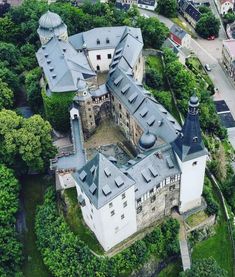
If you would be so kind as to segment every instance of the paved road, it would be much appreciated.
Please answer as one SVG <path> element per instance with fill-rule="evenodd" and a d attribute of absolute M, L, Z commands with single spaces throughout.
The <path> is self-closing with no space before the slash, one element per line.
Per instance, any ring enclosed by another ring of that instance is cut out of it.
<path fill-rule="evenodd" d="M 235 118 L 235 88 L 231 81 L 226 75 L 223 70 L 220 64 L 222 55 L 222 40 L 227 38 L 223 28 L 220 29 L 219 37 L 213 41 L 209 41 L 201 38 L 195 39 L 191 39 L 191 47 L 202 63 L 203 64 L 209 64 L 212 70 L 209 75 L 213 82 L 216 88 L 218 88 L 219 92 L 216 96 L 215 94 L 216 99 L 224 99 L 226 102 L 234 118 Z M 141 13 L 150 16 L 158 17 L 161 22 L 163 22 L 169 29 L 173 24 L 173 22 L 167 18 L 150 11 L 140 10 Z M 218 14 L 214 2 L 211 2 L 212 11 L 218 16 Z"/>

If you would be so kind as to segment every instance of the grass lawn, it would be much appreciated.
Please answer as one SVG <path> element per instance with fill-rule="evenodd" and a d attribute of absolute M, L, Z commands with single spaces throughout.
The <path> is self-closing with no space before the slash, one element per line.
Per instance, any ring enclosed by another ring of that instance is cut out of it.
<path fill-rule="evenodd" d="M 48 183 L 43 177 L 38 175 L 28 176 L 22 179 L 21 182 L 22 187 L 20 197 L 23 202 L 26 217 L 26 221 L 27 231 L 23 233 L 22 239 L 23 243 L 23 250 L 24 260 L 22 269 L 24 277 L 47 277 L 51 276 L 49 272 L 44 264 L 41 256 L 36 246 L 36 236 L 34 230 L 35 217 L 35 213 L 37 205 L 42 204 L 43 200 L 44 193 L 48 185 Z"/>
<path fill-rule="evenodd" d="M 207 214 L 203 211 L 200 211 L 190 216 L 186 219 L 186 222 L 192 227 L 193 227 L 199 224 L 208 218 Z"/>
<path fill-rule="evenodd" d="M 163 67 L 162 60 L 160 56 L 155 56 L 149 55 L 151 56 L 148 56 L 146 61 L 148 66 L 150 67 L 148 68 L 153 68 L 159 70 L 157 71 L 163 75 Z"/>
<path fill-rule="evenodd" d="M 67 197 L 69 204 L 68 211 L 65 217 L 66 221 L 69 225 L 71 229 L 75 234 L 79 236 L 79 238 L 87 244 L 89 248 L 98 254 L 103 254 L 104 252 L 102 248 L 94 235 L 85 224 L 82 218 L 82 215 L 81 210 L 78 204 L 76 188 L 72 188 L 65 190 L 65 197 Z"/>
<path fill-rule="evenodd" d="M 168 266 L 161 271 L 156 277 L 176 277 L 180 275 L 178 274 L 182 271 L 183 271 L 181 259 L 180 258 L 175 261 L 169 264 L 168 265 Z"/>
<path fill-rule="evenodd" d="M 216 260 L 220 267 L 224 269 L 228 272 L 228 277 L 233 276 L 232 268 L 233 260 L 233 256 L 231 242 L 229 236 L 227 224 L 225 220 L 225 216 L 222 208 L 221 203 L 217 195 L 215 193 L 215 198 L 220 205 L 220 213 L 218 222 L 215 228 L 216 234 L 208 239 L 204 241 L 198 243 L 194 246 L 192 256 L 193 260 L 201 258 L 205 258 L 212 257 Z"/>

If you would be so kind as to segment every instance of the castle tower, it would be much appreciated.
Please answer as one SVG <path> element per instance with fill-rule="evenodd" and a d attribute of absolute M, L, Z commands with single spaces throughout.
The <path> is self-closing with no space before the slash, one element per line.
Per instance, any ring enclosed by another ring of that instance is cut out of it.
<path fill-rule="evenodd" d="M 92 98 L 90 93 L 86 82 L 82 79 L 78 79 L 77 82 L 77 90 L 75 98 L 74 96 L 74 101 L 79 105 L 79 109 L 81 118 L 84 135 L 85 137 L 89 137 L 94 131 L 96 126 L 94 112 L 92 104 Z"/>
<path fill-rule="evenodd" d="M 203 188 L 207 153 L 202 139 L 199 121 L 198 109 L 199 107 L 199 101 L 197 96 L 191 96 L 189 103 L 188 114 L 181 132 L 173 144 L 173 148 L 176 154 L 178 162 L 182 172 L 181 180 L 180 195 L 180 203 L 179 210 L 181 214 L 189 210 L 201 205 L 201 197 Z"/>
<path fill-rule="evenodd" d="M 56 37 L 61 40 L 66 41 L 68 40 L 67 26 L 64 23 L 59 15 L 55 13 L 48 11 L 40 17 L 39 22 L 39 27 L 37 30 L 38 36 L 39 34 L 40 40 L 42 45 L 48 43 L 48 41 L 55 36 Z"/>

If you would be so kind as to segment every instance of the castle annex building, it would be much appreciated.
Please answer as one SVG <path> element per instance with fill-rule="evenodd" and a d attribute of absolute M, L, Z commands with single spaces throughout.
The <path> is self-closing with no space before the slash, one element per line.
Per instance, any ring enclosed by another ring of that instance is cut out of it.
<path fill-rule="evenodd" d="M 188 115 L 182 128 L 167 110 L 153 98 L 150 92 L 146 91 L 142 84 L 144 72 L 144 59 L 142 55 L 143 41 L 140 29 L 125 26 L 97 28 L 68 37 L 66 26 L 57 14 L 48 12 L 40 18 L 38 32 L 42 45 L 37 54 L 38 63 L 43 69 L 47 95 L 71 92 L 75 93 L 70 112 L 71 131 L 73 143 L 73 150 L 65 155 L 58 156 L 51 161 L 51 169 L 56 171 L 56 187 L 61 190 L 71 187 L 76 186 L 78 198 L 84 220 L 106 251 L 110 249 L 139 230 L 148 226 L 153 222 L 171 213 L 173 208 L 178 208 L 181 214 L 201 205 L 201 197 L 203 186 L 207 153 L 202 140 L 199 122 L 199 102 L 197 96 L 192 96 L 189 102 Z M 129 142 L 133 145 L 137 153 L 136 157 L 121 165 L 116 162 L 115 158 L 99 153 L 91 160 L 87 160 L 86 150 L 83 145 L 84 140 L 92 134 L 103 119 L 109 117 L 120 127 Z M 101 72 L 107 72 L 107 81 L 100 86 L 97 77 Z"/>

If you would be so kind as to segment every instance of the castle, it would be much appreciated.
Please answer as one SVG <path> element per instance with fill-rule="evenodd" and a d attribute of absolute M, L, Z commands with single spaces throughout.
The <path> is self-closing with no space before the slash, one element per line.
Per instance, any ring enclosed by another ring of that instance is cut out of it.
<path fill-rule="evenodd" d="M 59 16 L 53 12 L 48 12 L 40 18 L 38 32 L 42 45 L 36 55 L 40 66 L 43 70 L 47 94 L 74 91 L 75 95 L 70 112 L 71 129 L 73 144 L 73 150 L 69 153 L 58 156 L 51 161 L 51 168 L 56 174 L 56 187 L 60 190 L 75 186 L 84 221 L 94 233 L 103 248 L 107 251 L 136 232 L 148 226 L 153 222 L 171 213 L 172 209 L 177 208 L 182 213 L 200 206 L 203 187 L 207 153 L 202 140 L 199 122 L 199 101 L 195 95 L 190 98 L 187 118 L 182 129 L 172 115 L 145 90 L 142 84 L 144 72 L 144 59 L 142 55 L 143 41 L 140 29 L 125 26 L 97 28 L 68 37 L 67 28 Z M 138 154 L 120 167 L 113 157 L 108 157 L 100 153 L 87 162 L 86 150 L 83 145 L 84 140 L 92 134 L 103 119 L 109 117 L 119 126 Z M 99 86 L 97 78 L 100 72 L 107 72 L 107 82 Z"/>

